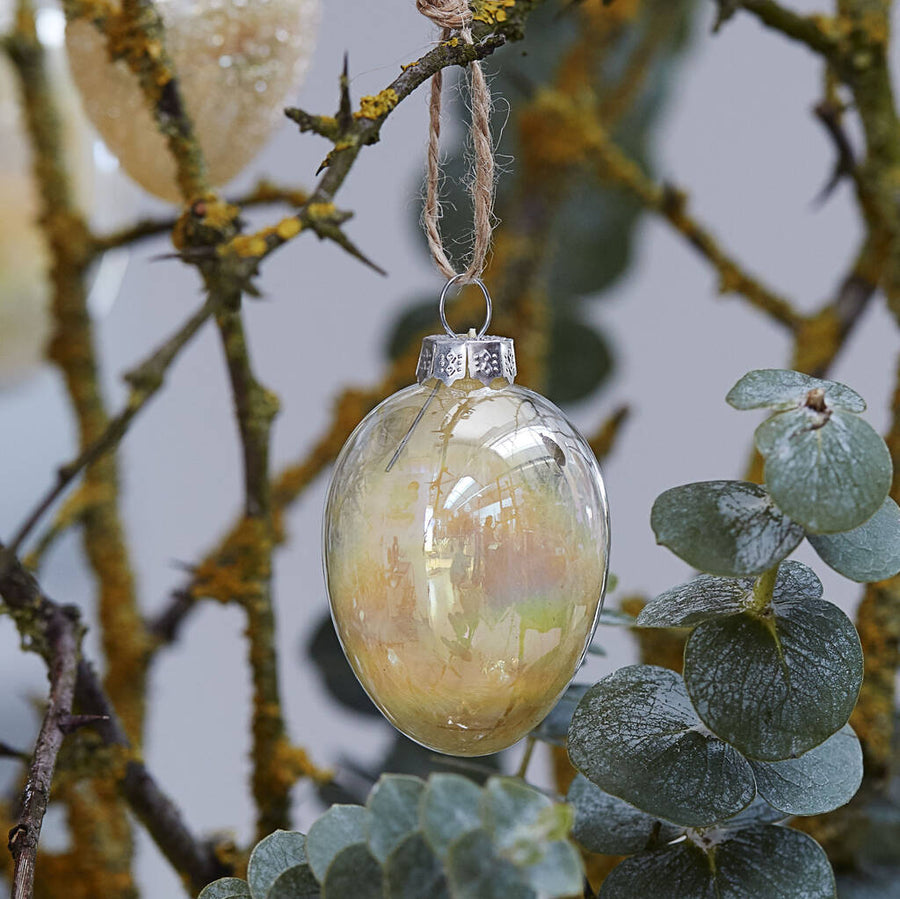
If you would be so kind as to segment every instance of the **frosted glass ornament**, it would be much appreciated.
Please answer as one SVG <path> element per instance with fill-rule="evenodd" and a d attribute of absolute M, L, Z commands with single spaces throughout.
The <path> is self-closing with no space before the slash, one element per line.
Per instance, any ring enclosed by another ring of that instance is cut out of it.
<path fill-rule="evenodd" d="M 177 72 L 184 101 L 209 166 L 209 178 L 214 187 L 226 184 L 240 172 L 262 148 L 276 123 L 283 119 L 282 107 L 291 93 L 299 88 L 312 54 L 320 9 L 319 0 L 157 0 L 156 6 L 165 24 L 167 46 Z M 172 202 L 179 201 L 175 165 L 147 107 L 136 78 L 123 61 L 109 63 L 104 38 L 93 25 L 81 19 L 67 26 L 66 41 L 72 72 L 88 116 L 126 172 L 147 191 Z"/>
<path fill-rule="evenodd" d="M 337 461 L 327 499 L 324 526 L 324 564 L 333 620 L 348 661 L 372 700 L 395 727 L 422 745 L 444 753 L 471 757 L 496 752 L 520 740 L 546 716 L 570 681 L 586 651 L 599 617 L 607 573 L 609 538 L 607 502 L 600 469 L 588 444 L 558 408 L 541 395 L 513 384 L 515 366 L 511 339 L 479 336 L 426 337 L 419 363 L 418 384 L 394 394 L 369 414 L 351 435 Z"/>

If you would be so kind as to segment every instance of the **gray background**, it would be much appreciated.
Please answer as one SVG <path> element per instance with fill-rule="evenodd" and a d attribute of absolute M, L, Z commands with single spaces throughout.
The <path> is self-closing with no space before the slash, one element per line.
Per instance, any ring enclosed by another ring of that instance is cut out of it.
<path fill-rule="evenodd" d="M 618 356 L 618 381 L 599 400 L 567 410 L 589 433 L 618 402 L 633 403 L 634 413 L 606 472 L 613 522 L 613 568 L 624 591 L 657 591 L 688 576 L 688 568 L 655 544 L 647 521 L 654 496 L 673 484 L 740 474 L 757 417 L 732 410 L 721 401 L 731 384 L 747 369 L 787 364 L 787 339 L 741 300 L 716 297 L 714 276 L 683 240 L 658 221 L 641 225 L 635 266 L 607 298 L 591 307 L 596 320 L 613 335 Z M 689 58 L 678 73 L 658 137 L 658 172 L 690 190 L 693 209 L 749 267 L 809 310 L 828 297 L 855 253 L 859 229 L 846 185 L 821 209 L 811 203 L 830 171 L 833 150 L 809 111 L 821 92 L 821 68 L 814 56 L 740 15 L 715 38 L 708 33 L 714 7 L 704 6 Z M 275 466 L 300 458 L 329 421 L 331 400 L 346 384 L 372 382 L 382 369 L 381 343 L 389 317 L 411 299 L 441 286 L 414 233 L 426 121 L 425 93 L 401 105 L 384 129 L 382 144 L 364 151 L 338 202 L 357 213 L 348 230 L 364 251 L 391 272 L 382 279 L 331 246 L 304 235 L 265 264 L 263 301 L 247 303 L 246 315 L 261 379 L 283 399 L 274 439 Z M 219 346 L 208 328 L 172 370 L 166 389 L 138 419 L 122 450 L 124 508 L 144 609 L 154 612 L 182 577 L 172 563 L 198 559 L 232 518 L 241 497 L 238 445 Z M 197 830 L 230 829 L 239 840 L 250 839 L 253 816 L 247 788 L 249 687 L 239 610 L 204 604 L 175 650 L 166 653 L 154 670 L 146 756 L 151 768 Z M 388 739 L 387 730 L 335 709 L 301 661 L 299 647 L 326 607 L 320 567 L 319 526 L 325 483 L 319 480 L 289 515 L 291 541 L 277 556 L 276 591 L 284 698 L 291 735 L 324 765 L 346 750 L 376 756 Z M 427 49 L 434 33 L 409 0 L 326 0 L 317 53 L 298 102 L 310 111 L 332 112 L 342 54 L 349 50 L 355 97 L 382 89 L 399 69 Z M 72 449 L 71 421 L 58 378 L 50 369 L 0 396 L 3 470 L 0 534 L 8 534 Z M 112 406 L 124 397 L 118 375 L 172 330 L 201 299 L 196 274 L 174 262 L 149 262 L 149 256 L 167 249 L 162 241 L 133 255 L 118 300 L 98 329 Z M 885 427 L 898 341 L 895 326 L 879 300 L 858 329 L 833 373 L 867 397 L 874 426 Z M 0 618 L 0 738 L 25 745 L 37 724 L 31 700 L 46 689 L 41 663 L 19 653 L 12 624 Z M 248 186 L 262 173 L 308 186 L 327 144 L 285 126 L 235 187 Z M 43 580 L 52 596 L 91 609 L 92 585 L 72 535 L 54 553 Z M 177 896 L 180 886 L 143 835 L 138 866 L 147 897 Z M 592 665 L 596 674 L 633 658 L 627 637 L 610 629 L 599 634 L 611 656 Z M 859 590 L 823 572 L 828 597 L 851 610 Z M 305 828 L 319 811 L 309 786 L 296 789 L 296 824 Z M 10 778 L 15 766 L 0 759 L 0 777 Z M 144 211 L 166 211 L 147 198 Z"/>

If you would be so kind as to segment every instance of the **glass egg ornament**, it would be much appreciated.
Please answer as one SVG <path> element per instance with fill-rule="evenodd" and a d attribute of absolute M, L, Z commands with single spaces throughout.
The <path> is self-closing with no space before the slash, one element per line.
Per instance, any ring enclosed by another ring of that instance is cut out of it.
<path fill-rule="evenodd" d="M 157 0 L 156 4 L 166 29 L 166 44 L 178 76 L 184 102 L 208 164 L 210 182 L 217 187 L 228 183 L 256 156 L 283 115 L 282 108 L 290 93 L 298 89 L 311 59 L 320 13 L 320 0 Z M 123 61 L 109 62 L 104 36 L 87 20 L 78 20 L 67 25 L 66 42 L 72 73 L 87 115 L 125 171 L 148 192 L 170 202 L 179 202 L 175 166 L 163 137 L 159 134 L 134 75 Z"/>
<path fill-rule="evenodd" d="M 388 397 L 359 424 L 338 456 L 327 497 L 324 524 L 324 566 L 333 622 L 350 666 L 374 703 L 396 728 L 425 747 L 454 756 L 478 756 L 500 751 L 521 739 L 545 717 L 566 688 L 585 655 L 600 614 L 608 571 L 609 521 L 605 490 L 599 465 L 586 441 L 558 408 L 543 396 L 514 384 L 515 362 L 512 339 L 485 335 L 490 317 L 490 298 L 483 285 L 489 318 L 480 334 L 454 335 L 441 311 L 447 334 L 424 339 L 417 369 L 417 384 Z"/>

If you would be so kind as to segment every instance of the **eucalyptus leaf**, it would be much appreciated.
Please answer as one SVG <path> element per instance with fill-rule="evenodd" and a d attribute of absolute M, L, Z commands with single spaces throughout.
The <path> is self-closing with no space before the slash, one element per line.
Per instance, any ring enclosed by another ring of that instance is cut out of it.
<path fill-rule="evenodd" d="M 572 683 L 567 689 L 561 698 L 543 721 L 532 732 L 532 736 L 539 740 L 558 746 L 564 746 L 572 716 L 578 703 L 589 688 L 589 684 L 579 683 Z"/>
<path fill-rule="evenodd" d="M 847 532 L 830 535 L 809 535 L 809 540 L 823 561 L 841 574 L 855 581 L 865 583 L 886 579 L 900 572 L 900 508 L 894 500 L 888 497 L 877 512 L 861 526 Z"/>
<path fill-rule="evenodd" d="M 385 899 L 450 899 L 449 889 L 441 862 L 421 833 L 415 833 L 405 838 L 390 854 L 385 864 Z"/>
<path fill-rule="evenodd" d="M 306 863 L 307 859 L 305 848 L 306 837 L 300 833 L 278 830 L 262 840 L 254 848 L 249 858 L 247 878 L 253 899 L 266 899 L 269 890 L 281 874 L 288 869 Z"/>
<path fill-rule="evenodd" d="M 365 692 L 352 670 L 341 647 L 330 615 L 326 614 L 321 619 L 307 647 L 308 654 L 331 697 L 341 705 L 354 711 L 381 719 L 381 714 Z"/>
<path fill-rule="evenodd" d="M 554 803 L 546 796 L 516 777 L 492 777 L 486 783 L 481 796 L 481 816 L 484 827 L 491 835 L 494 843 L 500 851 L 510 847 L 519 840 L 534 834 L 537 829 L 539 836 L 547 836 L 542 831 L 544 822 L 548 820 L 546 813 L 553 809 Z"/>
<path fill-rule="evenodd" d="M 606 793 L 579 773 L 573 781 L 568 792 L 567 801 L 575 808 L 575 818 L 571 836 L 589 852 L 614 855 L 630 854 L 647 849 L 652 840 L 661 844 L 671 841 L 682 833 L 682 829 L 644 813 L 623 800 Z"/>
<path fill-rule="evenodd" d="M 576 896 L 583 892 L 584 868 L 579 851 L 567 840 L 557 840 L 545 845 L 540 858 L 523 869 L 522 874 L 527 883 L 542 897 L 569 897 Z"/>
<path fill-rule="evenodd" d="M 835 899 L 834 878 L 825 853 L 810 837 L 797 831 L 777 826 L 765 825 L 738 832 L 710 846 L 708 852 L 688 841 L 653 852 L 639 854 L 627 859 L 614 869 L 604 882 L 599 895 L 600 899 L 633 899 L 638 896 L 656 899 Z"/>
<path fill-rule="evenodd" d="M 860 743 L 851 727 L 847 725 L 823 743 L 798 757 L 777 762 L 751 762 L 756 778 L 758 792 L 772 806 L 790 815 L 815 815 L 829 812 L 848 803 L 859 789 L 863 774 L 863 758 Z"/>
<path fill-rule="evenodd" d="M 383 775 L 373 789 L 367 801 L 367 807 L 370 813 L 367 823 L 368 843 L 372 853 L 378 861 L 383 862 L 394 848 L 409 834 L 419 828 L 419 803 L 425 788 L 425 783 L 419 778 L 406 775 Z"/>
<path fill-rule="evenodd" d="M 745 809 L 733 817 L 716 825 L 716 830 L 726 833 L 735 830 L 741 830 L 751 827 L 764 824 L 775 824 L 783 822 L 790 816 L 779 810 L 774 808 L 758 794 L 755 800 Z"/>
<path fill-rule="evenodd" d="M 824 391 L 824 402 L 827 407 L 858 413 L 866 410 L 866 403 L 858 393 L 840 382 L 819 379 L 793 370 L 767 369 L 752 371 L 743 376 L 728 393 L 725 400 L 735 408 L 742 410 L 765 408 L 784 410 L 804 405 L 811 390 Z"/>
<path fill-rule="evenodd" d="M 311 869 L 308 865 L 298 865 L 283 872 L 275 881 L 268 893 L 266 899 L 318 899 L 320 892 L 319 882 Z"/>
<path fill-rule="evenodd" d="M 453 899 L 537 899 L 537 893 L 522 878 L 521 874 L 513 864 L 497 854 L 489 832 L 479 828 L 463 835 L 451 844 L 447 858 L 447 866 Z"/>
<path fill-rule="evenodd" d="M 823 600 L 800 595 L 795 599 L 774 599 L 769 616 L 761 617 L 747 613 L 701 623 L 692 633 L 685 648 L 684 676 L 687 689 L 699 716 L 712 731 L 749 758 L 773 762 L 797 756 L 822 743 L 846 723 L 855 704 L 862 679 L 862 654 L 858 635 L 852 623 L 839 608 Z"/>
<path fill-rule="evenodd" d="M 356 843 L 342 849 L 334 858 L 328 868 L 322 883 L 322 899 L 345 899 L 349 897 L 356 899 L 384 899 L 383 874 L 381 866 L 364 843 Z"/>
<path fill-rule="evenodd" d="M 545 393 L 555 404 L 562 405 L 575 402 L 590 396 L 606 382 L 612 373 L 614 365 L 613 354 L 608 341 L 599 330 L 591 326 L 573 311 L 560 304 L 557 296 L 551 312 L 550 335 Z"/>
<path fill-rule="evenodd" d="M 753 600 L 755 578 L 725 578 L 701 574 L 686 583 L 664 592 L 647 604 L 638 617 L 637 624 L 643 627 L 692 627 L 704 621 L 737 614 L 747 610 Z M 790 560 L 779 565 L 773 596 L 775 601 L 805 597 L 816 599 L 821 597 L 823 590 L 821 582 L 815 572 L 804 564 Z"/>
<path fill-rule="evenodd" d="M 760 425 L 755 434 L 757 447 L 765 459 L 765 481 L 772 498 L 781 511 L 812 533 L 832 533 L 848 531 L 860 526 L 878 511 L 887 496 L 892 480 L 892 460 L 884 441 L 868 423 L 854 414 L 836 409 L 828 415 L 806 407 L 777 414 Z"/>
<path fill-rule="evenodd" d="M 225 877 L 217 880 L 207 885 L 200 893 L 198 899 L 251 899 L 252 894 L 247 883 L 241 879 L 230 877 Z"/>
<path fill-rule="evenodd" d="M 649 814 L 684 826 L 704 826 L 732 816 L 748 805 L 755 796 L 755 783 L 749 763 L 732 747 L 706 731 L 691 704 L 681 677 L 673 671 L 653 666 L 627 666 L 602 679 L 587 692 L 576 709 L 568 735 L 568 752 L 574 766 L 598 787 Z"/>
<path fill-rule="evenodd" d="M 711 574 L 729 576 L 759 575 L 789 555 L 803 539 L 804 530 L 776 508 L 765 489 L 753 483 L 736 481 L 709 481 L 689 484 L 667 490 L 656 499 L 651 514 L 651 525 L 658 541 L 694 567 Z"/>
<path fill-rule="evenodd" d="M 481 824 L 480 808 L 481 798 L 481 789 L 469 779 L 457 774 L 435 774 L 430 777 L 420 803 L 420 822 L 422 831 L 432 848 L 440 858 L 444 858 L 452 842 L 466 832 L 479 828 Z"/>
<path fill-rule="evenodd" d="M 753 590 L 753 580 L 748 578 L 727 578 L 708 575 L 701 575 L 688 582 L 665 591 L 650 601 L 638 615 L 637 622 L 638 627 L 691 627 L 703 621 L 719 617 L 737 614 L 745 609 Z"/>
<path fill-rule="evenodd" d="M 313 823 L 307 836 L 306 847 L 308 862 L 316 877 L 322 882 L 329 865 L 338 852 L 347 846 L 366 841 L 367 830 L 368 810 L 362 806 L 337 804 L 331 807 L 318 819 Z"/>

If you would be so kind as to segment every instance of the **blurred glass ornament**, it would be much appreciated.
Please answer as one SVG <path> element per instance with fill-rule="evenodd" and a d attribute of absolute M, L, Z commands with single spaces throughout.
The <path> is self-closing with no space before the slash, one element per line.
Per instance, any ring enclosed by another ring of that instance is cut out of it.
<path fill-rule="evenodd" d="M 174 63 L 185 103 L 208 164 L 210 181 L 217 187 L 235 177 L 259 152 L 282 115 L 282 106 L 291 92 L 298 89 L 311 58 L 320 11 L 319 0 L 159 0 L 156 4 L 165 25 L 167 46 Z M 126 172 L 147 191 L 173 203 L 180 200 L 175 179 L 175 166 L 142 96 L 137 80 L 124 62 L 109 63 L 104 38 L 90 22 L 78 21 L 66 26 L 66 41 L 71 67 L 86 113 Z"/>
<path fill-rule="evenodd" d="M 22 114 L 17 74 L 5 56 L 0 54 L 0 261 L 0 389 L 10 386 L 34 373 L 43 360 L 45 344 L 50 335 L 50 258 L 45 238 L 37 221 L 40 207 L 38 188 L 31 169 L 31 148 Z M 37 35 L 45 49 L 48 75 L 60 116 L 62 139 L 75 202 L 90 213 L 91 223 L 103 228 L 119 226 L 134 211 L 135 203 L 117 173 L 117 161 L 106 155 L 83 114 L 68 69 L 63 48 L 65 24 L 63 13 L 55 7 L 39 7 L 36 12 Z M 90 272 L 89 308 L 96 317 L 106 313 L 118 293 L 128 256 L 127 250 L 118 250 L 104 255 Z M 0 32 L 13 26 L 15 0 L 0 0 Z"/>
<path fill-rule="evenodd" d="M 334 624 L 351 666 L 374 703 L 399 730 L 426 747 L 452 755 L 474 756 L 498 752 L 522 738 L 546 716 L 570 681 L 587 650 L 599 616 L 607 576 L 609 535 L 607 503 L 600 468 L 587 442 L 548 399 L 513 384 L 515 364 L 511 339 L 477 335 L 455 335 L 447 326 L 441 310 L 447 334 L 425 338 L 417 372 L 419 384 L 392 395 L 368 415 L 349 438 L 338 459 L 329 490 L 324 521 L 325 571 Z"/>

